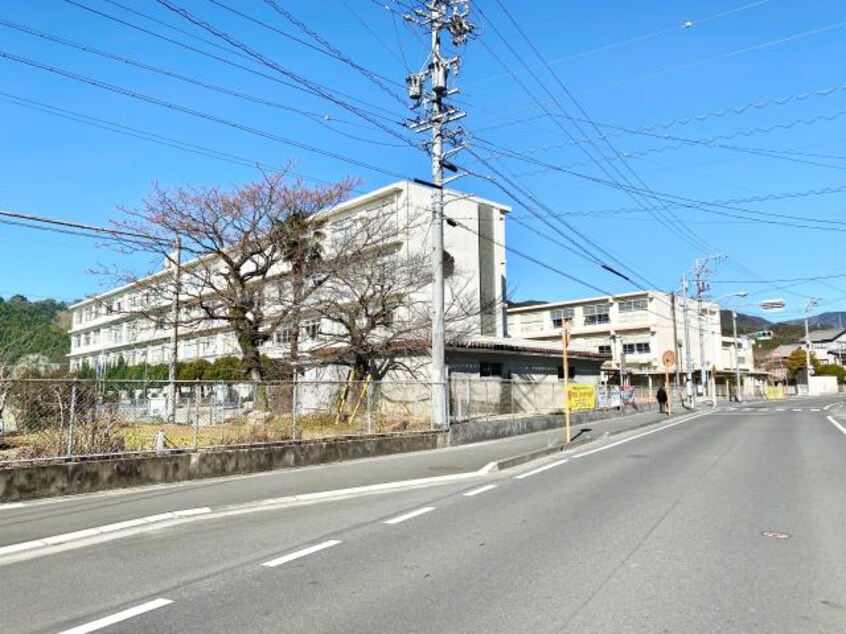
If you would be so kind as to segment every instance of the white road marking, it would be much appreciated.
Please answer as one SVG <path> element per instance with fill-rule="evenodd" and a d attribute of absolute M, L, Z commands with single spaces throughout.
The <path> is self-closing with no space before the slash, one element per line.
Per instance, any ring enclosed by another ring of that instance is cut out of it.
<path fill-rule="evenodd" d="M 16 503 L 12 503 L 0 504 L 0 511 L 13 509 L 25 507 L 27 505 L 21 501 Z"/>
<path fill-rule="evenodd" d="M 424 507 L 397 517 L 384 521 L 384 524 L 392 525 L 397 524 L 432 511 L 435 510 L 435 507 Z"/>
<path fill-rule="evenodd" d="M 563 460 L 559 460 L 527 472 L 514 476 L 514 479 L 523 479 L 542 472 L 560 465 L 569 462 L 569 459 L 565 459 Z"/>
<path fill-rule="evenodd" d="M 707 415 L 715 415 L 709 411 L 704 413 L 692 416 L 677 422 L 668 424 L 663 426 L 610 444 L 599 448 L 577 454 L 573 456 L 574 459 L 583 457 L 615 447 L 632 441 L 685 423 Z"/>
<path fill-rule="evenodd" d="M 494 489 L 497 485 L 490 484 L 470 491 L 462 494 L 467 497 L 471 497 L 488 491 Z"/>
<path fill-rule="evenodd" d="M 834 402 L 836 403 L 832 403 L 823 408 L 826 412 L 827 411 L 839 403 Z"/>
<path fill-rule="evenodd" d="M 84 634 L 98 630 L 128 619 L 162 607 L 174 602 L 167 599 L 160 598 L 117 613 L 61 632 L 60 634 Z"/>
<path fill-rule="evenodd" d="M 784 408 L 776 408 L 775 411 L 778 412 L 783 412 L 787 410 Z"/>
<path fill-rule="evenodd" d="M 795 412 L 799 412 L 803 411 L 802 408 L 795 408 L 791 411 Z"/>
<path fill-rule="evenodd" d="M 846 435 L 846 429 L 831 416 L 827 416 L 827 419 L 845 435 Z"/>
<path fill-rule="evenodd" d="M 265 567 L 275 567 L 334 546 L 338 545 L 342 543 L 340 540 L 329 540 L 306 548 L 260 564 Z"/>
<path fill-rule="evenodd" d="M 64 544 L 74 541 L 85 539 L 136 527 L 154 524 L 168 520 L 173 520 L 211 513 L 211 508 L 206 507 L 187 509 L 139 518 L 46 537 L 39 539 L 0 547 L 0 556 L 17 553 L 33 549 Z"/>
<path fill-rule="evenodd" d="M 813 412 L 819 412 L 822 410 L 819 408 L 811 408 L 810 411 Z"/>

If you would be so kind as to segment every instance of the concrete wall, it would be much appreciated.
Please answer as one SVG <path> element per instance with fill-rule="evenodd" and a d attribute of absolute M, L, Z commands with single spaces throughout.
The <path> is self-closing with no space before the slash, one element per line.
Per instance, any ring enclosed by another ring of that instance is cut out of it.
<path fill-rule="evenodd" d="M 111 489 L 264 471 L 438 448 L 447 445 L 447 434 L 431 431 L 396 435 L 300 442 L 191 453 L 177 453 L 161 456 L 147 456 L 36 465 L 0 470 L 0 501 L 4 502 L 54 496 L 87 493 Z"/>
<path fill-rule="evenodd" d="M 468 444 L 523 434 L 559 428 L 563 427 L 563 419 L 561 414 L 543 416 L 536 416 L 514 419 L 471 421 L 452 424 L 449 435 L 449 445 L 454 446 Z M 612 410 L 605 411 L 599 410 L 571 413 L 571 425 L 577 425 L 599 420 L 603 420 L 640 413 L 657 411 L 657 403 L 638 405 L 638 411 L 628 408 L 622 411 Z"/>
<path fill-rule="evenodd" d="M 813 395 L 830 394 L 838 394 L 838 389 L 837 378 L 834 376 L 811 376 L 809 379 L 809 394 Z"/>

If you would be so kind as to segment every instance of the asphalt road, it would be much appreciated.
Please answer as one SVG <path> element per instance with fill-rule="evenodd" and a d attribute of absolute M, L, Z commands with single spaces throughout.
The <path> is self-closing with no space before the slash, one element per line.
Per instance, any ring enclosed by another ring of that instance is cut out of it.
<path fill-rule="evenodd" d="M 110 631 L 115 632 L 827 632 L 846 632 L 846 409 L 823 410 L 833 399 L 722 408 L 704 418 L 643 428 L 482 478 L 439 486 L 196 521 L 112 541 L 0 565 L 0 632 Z"/>

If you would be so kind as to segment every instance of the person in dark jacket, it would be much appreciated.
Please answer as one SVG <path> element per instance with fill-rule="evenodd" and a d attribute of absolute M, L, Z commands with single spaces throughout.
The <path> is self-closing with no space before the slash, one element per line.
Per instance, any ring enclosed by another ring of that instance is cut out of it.
<path fill-rule="evenodd" d="M 667 407 L 666 407 L 668 396 L 664 386 L 660 386 L 657 391 L 656 395 L 656 399 L 659 405 L 659 409 L 660 413 L 666 413 Z"/>

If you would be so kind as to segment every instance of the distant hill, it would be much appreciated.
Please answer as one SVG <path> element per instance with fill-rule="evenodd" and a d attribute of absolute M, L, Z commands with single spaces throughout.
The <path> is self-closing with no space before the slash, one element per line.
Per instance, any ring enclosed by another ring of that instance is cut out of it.
<path fill-rule="evenodd" d="M 826 312 L 819 315 L 809 317 L 809 326 L 812 328 L 831 328 L 846 327 L 846 311 L 836 311 L 834 312 Z M 804 325 L 804 318 L 800 318 L 784 323 L 799 324 Z"/>
<path fill-rule="evenodd" d="M 737 325 L 738 335 L 745 334 L 759 330 L 771 329 L 772 323 L 765 319 L 760 317 L 745 314 L 737 312 Z M 733 329 L 732 320 L 732 310 L 721 310 L 721 317 L 722 331 L 724 336 L 732 336 Z"/>
<path fill-rule="evenodd" d="M 63 364 L 67 361 L 65 355 L 70 351 L 70 338 L 67 332 L 68 313 L 64 304 L 51 299 L 31 302 L 24 296 L 16 295 L 6 299 L 0 298 L 0 364 L 12 364 L 27 354 L 42 354 L 54 362 Z"/>
<path fill-rule="evenodd" d="M 772 322 L 760 317 L 737 313 L 737 327 L 738 335 L 749 334 L 759 330 L 771 330 L 774 337 L 770 340 L 756 342 L 756 358 L 763 356 L 781 345 L 797 344 L 805 339 L 804 318 L 790 320 L 782 322 Z M 846 324 L 846 312 L 828 312 L 809 317 L 809 326 L 811 330 L 826 328 L 836 328 Z M 724 336 L 732 336 L 732 319 L 730 310 L 721 310 L 721 320 L 722 332 Z"/>

